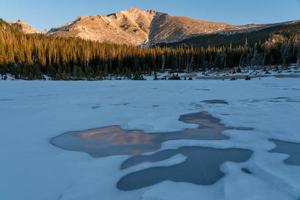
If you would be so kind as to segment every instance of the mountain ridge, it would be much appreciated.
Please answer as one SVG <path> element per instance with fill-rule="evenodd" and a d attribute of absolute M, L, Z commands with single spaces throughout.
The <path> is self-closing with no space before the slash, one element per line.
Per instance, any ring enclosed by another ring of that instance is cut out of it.
<path fill-rule="evenodd" d="M 182 16 L 173 16 L 166 13 L 152 10 L 144 10 L 137 8 L 131 8 L 106 15 L 86 16 L 80 16 L 75 20 L 57 28 L 53 28 L 43 34 L 53 37 L 76 38 L 80 38 L 86 40 L 117 44 L 123 44 L 127 45 L 149 47 L 164 44 L 174 44 L 183 42 L 189 40 L 190 42 L 192 38 L 206 38 L 210 36 L 219 36 L 222 38 L 226 36 L 249 33 L 266 29 L 275 26 L 280 26 L 287 24 L 299 23 L 299 20 L 269 24 L 259 24 L 231 25 L 226 23 L 201 20 Z M 24 22 L 20 20 L 11 24 L 28 34 L 41 33 Z"/>
<path fill-rule="evenodd" d="M 148 44 L 149 45 L 166 42 L 176 42 L 196 35 L 207 34 L 231 30 L 240 30 L 248 27 L 242 26 L 230 25 L 225 23 L 200 20 L 182 16 L 172 16 L 166 13 L 150 10 L 142 10 L 138 8 L 129 8 L 129 9 L 102 16 L 101 15 L 93 16 L 81 16 L 71 23 L 57 28 L 51 29 L 47 34 L 52 36 L 63 37 L 78 37 L 84 39 L 95 41 L 139 46 Z"/>

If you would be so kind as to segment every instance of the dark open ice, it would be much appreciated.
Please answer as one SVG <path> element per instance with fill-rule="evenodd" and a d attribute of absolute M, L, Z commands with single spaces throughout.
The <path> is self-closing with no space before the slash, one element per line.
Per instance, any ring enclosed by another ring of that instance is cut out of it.
<path fill-rule="evenodd" d="M 239 162 L 245 162 L 251 157 L 252 153 L 250 150 L 231 148 L 233 149 L 220 149 L 205 147 L 182 147 L 177 149 L 161 151 L 151 155 L 143 155 L 131 157 L 122 164 L 121 168 L 125 169 L 126 168 L 146 162 L 156 162 L 167 159 L 173 156 L 180 154 L 184 155 L 187 159 L 183 162 L 172 166 L 154 167 L 131 173 L 125 176 L 117 183 L 117 187 L 121 190 L 126 190 L 124 191 L 140 189 L 160 183 L 164 181 L 185 182 L 200 185 L 212 185 L 226 175 L 220 170 L 220 166 L 226 161 Z"/>
<path fill-rule="evenodd" d="M 281 153 L 289 155 L 291 157 L 287 158 L 284 162 L 287 164 L 292 165 L 299 165 L 300 167 L 300 143 L 296 143 L 284 141 L 272 139 L 271 141 L 275 143 L 277 147 L 270 151 L 276 153 Z"/>
<path fill-rule="evenodd" d="M 214 99 L 210 100 L 206 100 L 202 101 L 203 103 L 210 104 L 230 104 L 226 101 L 221 99 Z"/>

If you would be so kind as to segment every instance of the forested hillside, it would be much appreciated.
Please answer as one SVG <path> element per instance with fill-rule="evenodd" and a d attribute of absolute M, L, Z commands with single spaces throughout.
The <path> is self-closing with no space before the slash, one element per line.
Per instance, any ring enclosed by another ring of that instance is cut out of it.
<path fill-rule="evenodd" d="M 243 38 L 237 43 L 229 43 L 226 38 L 220 39 L 219 43 L 211 43 L 187 46 L 179 45 L 172 47 L 164 47 L 142 48 L 131 46 L 108 44 L 73 38 L 68 39 L 64 38 L 52 37 L 41 34 L 36 34 L 26 35 L 16 28 L 2 20 L 0 22 L 0 73 L 3 75 L 9 73 L 17 78 L 28 79 L 40 79 L 45 75 L 52 77 L 54 79 L 103 79 L 110 75 L 116 75 L 125 76 L 129 78 L 136 74 L 148 73 L 169 68 L 179 71 L 184 70 L 190 71 L 211 68 L 228 68 L 240 66 L 259 65 L 279 65 L 299 62 L 300 53 L 299 40 L 299 29 L 297 28 L 293 31 L 284 31 L 279 34 L 273 32 L 266 35 L 266 40 L 253 40 L 249 37 Z"/>
<path fill-rule="evenodd" d="M 256 43 L 274 42 L 278 42 L 285 43 L 283 42 L 296 43 L 299 45 L 300 41 L 300 21 L 290 21 L 292 22 L 287 22 L 275 24 L 266 25 L 256 28 L 247 30 L 237 31 L 231 31 L 220 33 L 209 34 L 192 37 L 178 42 L 163 44 L 159 44 L 159 46 L 176 47 L 180 46 L 191 47 L 197 47 L 220 46 L 238 46 L 246 42 L 248 45 L 252 46 Z"/>

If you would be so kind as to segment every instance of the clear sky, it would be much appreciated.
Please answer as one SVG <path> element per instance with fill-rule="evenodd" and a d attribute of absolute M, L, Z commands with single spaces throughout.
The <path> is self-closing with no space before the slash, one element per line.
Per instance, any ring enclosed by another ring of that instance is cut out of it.
<path fill-rule="evenodd" d="M 151 9 L 166 12 L 172 15 L 188 16 L 193 18 L 223 22 L 234 24 L 257 23 L 268 23 L 300 19 L 300 0 L 0 0 L 0 18 L 9 21 L 20 19 L 24 20 L 33 26 L 42 30 L 59 26 L 74 20 L 77 16 L 84 15 L 94 15 L 99 14 L 104 15 L 131 7 L 136 7 L 144 9 Z"/>

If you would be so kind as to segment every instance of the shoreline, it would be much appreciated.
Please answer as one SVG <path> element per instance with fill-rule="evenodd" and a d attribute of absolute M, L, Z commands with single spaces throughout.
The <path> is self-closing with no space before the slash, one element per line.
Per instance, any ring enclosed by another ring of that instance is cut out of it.
<path fill-rule="evenodd" d="M 83 77 L 79 78 L 70 76 L 65 79 L 57 79 L 44 74 L 40 79 L 14 78 L 14 75 L 8 74 L 0 75 L 0 81 L 10 80 L 41 81 L 107 81 L 111 80 L 118 81 L 130 80 L 137 81 L 147 81 L 152 80 L 156 81 L 177 80 L 189 80 L 236 80 L 245 79 L 249 80 L 259 78 L 267 78 L 271 77 L 280 78 L 300 78 L 300 67 L 292 65 L 290 66 L 278 66 L 256 67 L 251 67 L 241 68 L 237 67 L 229 70 L 218 70 L 196 71 L 188 73 L 183 71 L 179 72 L 169 69 L 162 72 L 151 72 L 151 74 L 145 74 L 141 73 L 138 77 L 122 75 L 115 75 L 111 74 L 101 77 L 97 77 L 89 78 Z"/>

